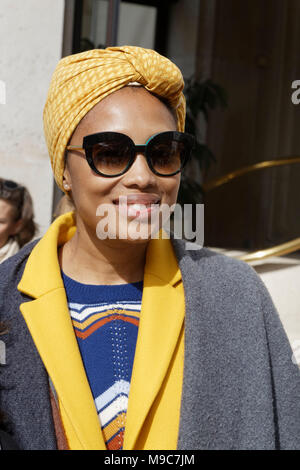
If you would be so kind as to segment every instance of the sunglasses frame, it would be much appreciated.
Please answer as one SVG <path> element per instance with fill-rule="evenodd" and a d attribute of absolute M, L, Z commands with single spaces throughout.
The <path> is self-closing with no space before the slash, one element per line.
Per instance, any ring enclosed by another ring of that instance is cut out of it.
<path fill-rule="evenodd" d="M 5 180 L 0 180 L 0 190 L 4 190 L 12 192 L 18 190 L 23 190 L 24 188 L 23 186 L 11 180 L 3 179 Z"/>
<path fill-rule="evenodd" d="M 120 176 L 126 173 L 134 163 L 137 152 L 144 154 L 151 171 L 158 176 L 165 177 L 173 176 L 182 171 L 189 159 L 195 143 L 195 137 L 192 135 L 184 132 L 172 131 L 167 131 L 153 135 L 144 145 L 136 145 L 130 137 L 122 133 L 107 131 L 109 132 L 104 132 L 88 135 L 83 138 L 83 143 L 82 147 L 69 145 L 66 149 L 70 151 L 79 150 L 85 151 L 86 160 L 93 171 L 99 175 L 107 178 Z M 105 141 L 113 141 L 116 137 L 116 135 L 121 142 L 123 140 L 126 144 L 130 143 L 131 155 L 128 164 L 122 172 L 112 175 L 108 175 L 101 172 L 95 167 L 93 159 L 93 146 L 98 143 Z M 174 172 L 169 174 L 163 174 L 156 171 L 152 165 L 151 158 L 149 154 L 153 145 L 160 141 L 165 141 L 166 137 L 171 137 L 173 140 L 187 144 L 185 154 L 180 168 Z"/>

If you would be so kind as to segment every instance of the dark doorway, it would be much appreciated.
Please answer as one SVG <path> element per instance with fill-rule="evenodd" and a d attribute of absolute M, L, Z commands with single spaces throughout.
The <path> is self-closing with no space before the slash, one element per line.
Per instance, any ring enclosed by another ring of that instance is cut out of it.
<path fill-rule="evenodd" d="M 300 114 L 300 106 L 295 106 L 291 100 L 293 81 L 300 78 L 299 44 L 300 40 L 300 2 L 296 0 L 202 0 L 199 29 L 203 31 L 198 48 L 198 71 L 202 76 L 203 72 L 226 89 L 229 99 L 229 105 L 226 111 L 215 111 L 210 117 L 207 134 L 207 143 L 215 155 L 217 162 L 206 176 L 206 182 L 256 163 L 300 155 L 300 134 L 298 130 Z M 282 243 L 300 236 L 300 196 L 299 192 L 300 164 L 295 164 L 255 171 L 206 192 L 205 203 L 205 243 L 214 246 L 248 249 L 258 249 Z"/>

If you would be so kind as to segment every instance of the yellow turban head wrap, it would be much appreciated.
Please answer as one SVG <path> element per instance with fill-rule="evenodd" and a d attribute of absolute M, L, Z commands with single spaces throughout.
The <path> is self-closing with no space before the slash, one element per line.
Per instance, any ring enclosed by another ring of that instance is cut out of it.
<path fill-rule="evenodd" d="M 107 96 L 133 82 L 137 82 L 149 91 L 165 99 L 176 112 L 179 132 L 184 130 L 185 116 L 185 100 L 182 90 L 185 85 L 179 68 L 168 59 L 149 49 L 131 46 L 123 47 L 111 47 L 104 49 L 95 49 L 65 57 L 58 64 L 54 72 L 50 85 L 43 115 L 45 137 L 50 157 L 55 179 L 59 187 L 64 190 L 62 185 L 65 162 L 65 149 L 75 129 L 84 116 L 99 102 Z"/>

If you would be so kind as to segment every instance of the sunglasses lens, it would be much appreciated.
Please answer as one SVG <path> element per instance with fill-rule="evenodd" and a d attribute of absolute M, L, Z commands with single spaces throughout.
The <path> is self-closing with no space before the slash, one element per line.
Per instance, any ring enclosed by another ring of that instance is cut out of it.
<path fill-rule="evenodd" d="M 129 143 L 120 139 L 120 141 L 116 140 L 115 141 L 101 142 L 93 145 L 92 153 L 92 157 L 94 165 L 98 171 L 104 175 L 110 176 L 117 175 L 123 172 L 126 168 L 130 161 L 131 153 L 131 149 Z"/>
<path fill-rule="evenodd" d="M 186 145 L 184 141 L 178 141 L 171 137 L 165 137 L 165 140 L 159 140 L 156 142 L 154 137 L 153 142 L 150 144 L 149 153 L 150 159 L 153 167 L 156 172 L 162 175 L 170 175 L 174 173 L 179 172 L 183 167 L 186 160 L 187 150 Z"/>
<path fill-rule="evenodd" d="M 124 174 L 130 167 L 134 161 L 137 152 L 145 153 L 150 169 L 159 175 L 166 176 L 173 175 L 181 171 L 189 158 L 194 142 L 194 138 L 188 134 L 174 131 L 168 131 L 154 135 L 145 145 L 139 145 L 135 146 L 132 140 L 124 134 L 113 132 L 106 132 L 85 136 L 83 140 L 83 147 L 86 151 L 86 156 L 89 163 L 96 172 L 104 176 L 112 177 Z"/>
<path fill-rule="evenodd" d="M 9 190 L 13 190 L 17 189 L 19 185 L 16 183 L 10 180 L 5 180 L 3 184 L 4 188 Z"/>

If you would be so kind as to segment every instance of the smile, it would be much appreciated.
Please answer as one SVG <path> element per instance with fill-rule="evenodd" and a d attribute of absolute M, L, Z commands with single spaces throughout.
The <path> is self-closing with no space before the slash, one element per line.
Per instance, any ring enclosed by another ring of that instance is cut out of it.
<path fill-rule="evenodd" d="M 120 213 L 130 218 L 147 219 L 153 214 L 159 210 L 160 204 L 160 200 L 157 196 L 145 195 L 130 195 L 126 196 L 121 196 L 117 199 L 112 202 L 117 206 Z"/>

